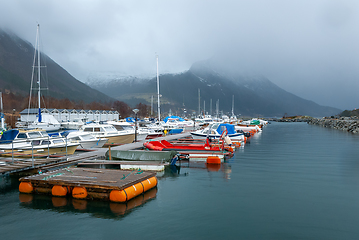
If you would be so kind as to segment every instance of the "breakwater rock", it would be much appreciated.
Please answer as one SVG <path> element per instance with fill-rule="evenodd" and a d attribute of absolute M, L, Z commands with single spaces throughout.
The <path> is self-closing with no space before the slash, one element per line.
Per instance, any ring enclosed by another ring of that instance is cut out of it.
<path fill-rule="evenodd" d="M 344 131 L 350 132 L 355 134 L 359 134 L 359 120 L 355 117 L 343 117 L 338 119 L 332 118 L 324 118 L 320 119 L 314 118 L 309 121 L 308 120 L 308 124 L 318 125 L 324 127 L 338 129 Z"/>

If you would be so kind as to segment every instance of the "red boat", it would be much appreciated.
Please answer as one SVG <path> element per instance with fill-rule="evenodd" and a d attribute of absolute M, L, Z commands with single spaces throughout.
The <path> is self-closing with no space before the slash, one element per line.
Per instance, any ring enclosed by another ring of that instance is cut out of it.
<path fill-rule="evenodd" d="M 205 144 L 173 144 L 165 140 L 156 141 L 152 141 L 146 142 L 143 144 L 145 148 L 150 149 L 148 150 L 167 151 L 173 150 L 178 151 L 208 151 L 222 151 L 233 152 L 233 150 L 231 147 L 222 145 L 223 146 L 217 147 L 219 146 L 213 146 L 210 144 L 208 139 L 207 139 Z"/>

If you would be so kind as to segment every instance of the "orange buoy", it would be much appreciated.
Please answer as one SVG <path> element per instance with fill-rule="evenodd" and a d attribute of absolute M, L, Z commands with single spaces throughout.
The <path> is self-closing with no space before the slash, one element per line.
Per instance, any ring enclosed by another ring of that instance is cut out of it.
<path fill-rule="evenodd" d="M 228 146 L 225 146 L 224 149 L 230 152 L 233 152 L 234 151 L 232 147 Z"/>
<path fill-rule="evenodd" d="M 221 164 L 221 161 L 219 157 L 217 156 L 208 156 L 207 159 L 207 164 Z"/>
<path fill-rule="evenodd" d="M 72 196 L 75 198 L 81 199 L 86 198 L 88 194 L 87 195 L 87 191 L 85 187 L 74 187 L 72 191 Z"/>
<path fill-rule="evenodd" d="M 22 193 L 32 193 L 34 189 L 31 183 L 29 182 L 21 182 L 19 186 L 19 191 Z"/>
<path fill-rule="evenodd" d="M 144 192 L 144 187 L 141 183 L 137 183 L 123 190 L 112 190 L 109 197 L 110 199 L 110 201 L 117 202 L 125 202 L 139 195 Z"/>
<path fill-rule="evenodd" d="M 143 194 L 143 187 L 141 183 L 139 183 L 132 185 L 132 186 L 125 189 L 127 197 L 127 201 L 141 194 L 142 192 Z"/>
<path fill-rule="evenodd" d="M 110 197 L 109 195 L 110 201 L 115 202 L 126 202 L 127 196 L 125 191 L 123 190 L 112 190 L 110 193 Z"/>
<path fill-rule="evenodd" d="M 63 186 L 58 185 L 54 185 L 52 188 L 52 195 L 55 196 L 66 196 L 68 192 L 68 188 Z"/>
<path fill-rule="evenodd" d="M 157 179 L 156 177 L 152 177 L 152 178 L 147 179 L 141 182 L 143 186 L 143 192 L 145 192 L 154 187 L 157 185 Z"/>

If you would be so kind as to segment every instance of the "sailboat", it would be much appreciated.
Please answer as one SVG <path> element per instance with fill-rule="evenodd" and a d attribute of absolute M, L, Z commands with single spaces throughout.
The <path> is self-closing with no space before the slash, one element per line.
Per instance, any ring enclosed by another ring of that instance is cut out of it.
<path fill-rule="evenodd" d="M 42 114 L 41 109 L 41 68 L 47 66 L 41 66 L 40 55 L 40 26 L 38 23 L 37 28 L 36 40 L 33 66 L 31 84 L 30 90 L 30 94 L 28 111 L 30 110 L 30 106 L 32 91 L 34 90 L 38 90 L 38 115 L 36 120 L 35 121 L 28 124 L 28 127 L 33 128 L 40 128 L 47 131 L 56 131 L 60 129 L 61 125 L 51 114 Z M 35 79 L 36 71 L 37 73 L 37 80 L 38 88 L 33 88 L 33 83 Z"/>
<path fill-rule="evenodd" d="M 3 107 L 2 96 L 2 92 L 0 92 L 0 106 L 1 110 L 0 114 L 1 122 L 0 132 L 7 130 L 5 128 L 5 116 L 3 112 Z"/>

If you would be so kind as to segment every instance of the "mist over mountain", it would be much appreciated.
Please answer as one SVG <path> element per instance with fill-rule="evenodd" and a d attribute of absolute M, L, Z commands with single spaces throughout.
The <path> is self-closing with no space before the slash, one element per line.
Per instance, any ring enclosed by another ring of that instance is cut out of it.
<path fill-rule="evenodd" d="M 34 48 L 32 44 L 20 38 L 16 35 L 7 30 L 0 29 L 0 91 L 7 93 L 11 92 L 17 95 L 21 95 L 25 96 L 29 95 L 31 79 L 32 77 L 32 69 L 34 54 Z M 45 96 L 50 96 L 59 99 L 63 99 L 67 98 L 71 100 L 89 102 L 97 101 L 102 102 L 114 100 L 105 94 L 98 91 L 81 82 L 76 79 L 44 53 L 41 53 L 41 59 L 43 59 L 47 67 L 42 69 L 43 75 L 47 80 L 43 83 L 48 90 L 43 92 Z"/>
<path fill-rule="evenodd" d="M 229 114 L 232 108 L 232 99 L 234 95 L 234 111 L 235 115 L 252 116 L 270 116 L 297 115 L 326 116 L 338 114 L 341 110 L 330 107 L 321 106 L 311 101 L 303 99 L 280 88 L 264 76 L 253 74 L 243 74 L 239 70 L 242 66 L 228 66 L 213 58 L 208 60 L 195 62 L 189 70 L 175 74 L 164 74 L 160 75 L 161 112 L 167 112 L 171 109 L 173 113 L 182 114 L 185 109 L 189 113 L 198 112 L 199 103 L 201 113 L 205 112 L 215 114 L 216 106 L 219 102 L 219 110 L 224 113 Z M 41 58 L 46 61 L 48 95 L 60 99 L 67 98 L 71 100 L 88 102 L 97 101 L 104 102 L 116 99 L 128 103 L 131 107 L 141 102 L 150 105 L 152 101 L 156 110 L 157 102 L 157 89 L 156 76 L 127 76 L 123 73 L 105 72 L 92 75 L 87 85 L 76 79 L 44 53 Z M 8 31 L 0 30 L 0 91 L 9 92 L 25 96 L 29 94 L 33 60 L 34 48 L 31 43 L 25 41 Z M 198 91 L 200 91 L 200 104 L 199 100 Z"/>
<path fill-rule="evenodd" d="M 180 114 L 186 109 L 188 113 L 192 111 L 198 112 L 199 101 L 198 88 L 200 92 L 200 104 L 201 112 L 205 111 L 209 113 L 215 114 L 216 104 L 219 101 L 219 110 L 227 114 L 231 112 L 232 106 L 232 98 L 234 94 L 234 113 L 238 115 L 247 116 L 274 116 L 281 117 L 285 115 L 293 115 L 326 116 L 338 114 L 342 110 L 332 107 L 320 106 L 312 101 L 306 100 L 288 92 L 282 89 L 263 76 L 249 75 L 242 75 L 219 64 L 213 59 L 195 62 L 189 70 L 178 74 L 166 74 L 160 75 L 160 85 L 161 103 L 163 111 L 169 111 L 169 109 Z M 104 82 L 99 79 L 88 84 L 100 91 L 107 94 L 112 97 L 130 104 L 136 104 L 140 102 L 150 104 L 153 96 L 153 103 L 157 106 L 157 91 L 156 76 L 145 79 L 137 77 L 132 77 L 118 78 Z M 212 109 L 210 104 L 212 101 Z"/>

